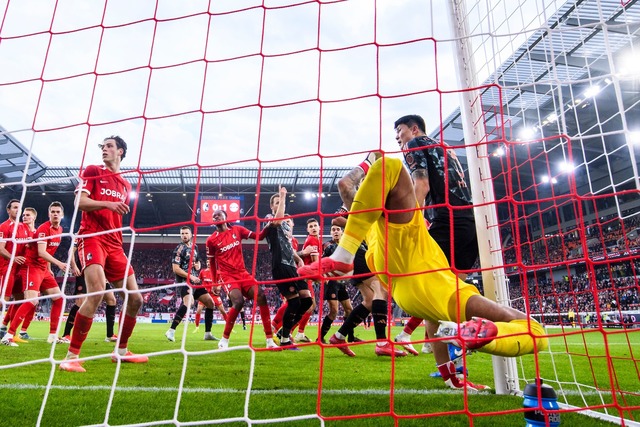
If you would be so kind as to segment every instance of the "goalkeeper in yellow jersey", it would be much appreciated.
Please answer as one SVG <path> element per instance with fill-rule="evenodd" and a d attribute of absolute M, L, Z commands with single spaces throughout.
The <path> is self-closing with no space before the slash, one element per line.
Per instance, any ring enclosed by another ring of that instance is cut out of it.
<path fill-rule="evenodd" d="M 445 254 L 427 230 L 421 208 L 417 201 L 411 177 L 399 159 L 383 157 L 374 161 L 369 155 L 361 165 L 366 175 L 355 196 L 343 236 L 336 251 L 329 257 L 300 268 L 299 275 L 307 277 L 332 277 L 349 275 L 353 269 L 353 259 L 361 241 L 365 239 L 370 243 L 366 258 L 370 269 L 378 275 L 398 305 L 410 315 L 441 323 L 437 335 L 459 346 L 501 356 L 511 357 L 538 352 L 546 348 L 548 343 L 541 325 L 521 312 L 509 307 L 503 306 L 482 296 L 475 286 L 459 280 L 451 270 Z"/>

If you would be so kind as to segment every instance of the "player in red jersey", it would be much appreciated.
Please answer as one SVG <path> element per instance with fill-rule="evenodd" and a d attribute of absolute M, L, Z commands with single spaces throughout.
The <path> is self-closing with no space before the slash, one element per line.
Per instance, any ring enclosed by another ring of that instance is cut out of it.
<path fill-rule="evenodd" d="M 126 287 L 126 309 L 122 322 L 117 351 L 112 356 L 112 362 L 146 363 L 149 357 L 136 355 L 127 350 L 127 345 L 136 323 L 136 317 L 143 301 L 139 292 L 134 272 L 127 259 L 122 247 L 122 216 L 129 213 L 129 194 L 132 186 L 120 174 L 120 163 L 126 157 L 127 143 L 117 135 L 106 138 L 100 145 L 104 166 L 88 166 L 82 173 L 82 183 L 78 190 L 80 194 L 77 207 L 83 212 L 79 231 L 80 241 L 78 248 L 88 293 L 97 293 L 86 298 L 77 312 L 68 354 L 60 366 L 61 370 L 76 372 L 86 372 L 78 360 L 79 353 L 93 322 L 93 317 L 105 291 L 107 282 L 111 282 L 115 288 Z"/>
<path fill-rule="evenodd" d="M 232 305 L 227 314 L 226 323 L 222 338 L 219 342 L 218 348 L 228 348 L 229 338 L 239 312 L 243 309 L 244 298 L 255 299 L 259 308 L 265 334 L 267 348 L 279 348 L 277 344 L 273 341 L 270 312 L 263 290 L 258 285 L 254 277 L 247 272 L 245 265 L 242 250 L 242 240 L 247 239 L 261 240 L 264 236 L 251 231 L 241 226 L 231 225 L 226 222 L 226 212 L 222 210 L 216 210 L 213 214 L 213 220 L 218 229 L 206 240 L 206 248 L 207 256 L 211 266 L 212 277 L 214 282 L 220 280 L 228 285 L 228 295 L 231 301 Z"/>
<path fill-rule="evenodd" d="M 311 218 L 307 220 L 307 229 L 308 235 L 303 245 L 303 249 L 298 254 L 302 259 L 305 265 L 307 265 L 318 260 L 320 256 L 320 251 L 322 247 L 319 224 L 316 218 Z M 312 281 L 308 281 L 308 287 L 311 294 L 312 304 L 300 320 L 298 326 L 298 331 L 295 337 L 295 342 L 310 342 L 310 339 L 306 336 L 304 332 L 307 324 L 316 307 L 315 298 Z"/>
<path fill-rule="evenodd" d="M 220 295 L 222 286 L 221 284 L 213 281 L 213 277 L 210 268 L 210 263 L 207 259 L 207 267 L 199 272 L 200 285 L 203 286 L 213 303 L 213 307 L 217 308 L 221 314 L 222 318 L 226 321 L 227 312 L 226 311 Z M 199 328 L 201 313 L 206 304 L 199 300 L 198 301 L 198 306 L 196 310 L 195 321 L 195 326 L 194 334 L 199 330 Z M 211 321 L 207 320 L 208 313 L 205 309 L 205 331 L 210 333 L 213 316 L 213 312 L 211 309 Z"/>
<path fill-rule="evenodd" d="M 66 264 L 53 257 L 60 244 L 62 231 L 61 221 L 64 211 L 61 202 L 52 202 L 49 208 L 49 220 L 37 228 L 35 235 L 38 240 L 30 242 L 25 245 L 25 261 L 20 271 L 20 279 L 23 284 L 25 300 L 15 314 L 5 335 L 0 342 L 8 346 L 19 346 L 12 340 L 18 327 L 37 304 L 39 300 L 36 300 L 40 293 L 51 296 L 52 302 L 50 317 L 50 332 L 48 342 L 54 344 L 57 340 L 57 330 L 64 302 L 62 293 L 50 269 L 50 264 L 54 264 L 65 272 L 67 268 Z"/>
<path fill-rule="evenodd" d="M 18 272 L 25 261 L 23 244 L 16 244 L 14 253 L 14 242 L 31 238 L 33 233 L 31 232 L 29 227 L 19 222 L 18 216 L 20 211 L 20 201 L 16 199 L 12 199 L 8 203 L 6 207 L 8 219 L 0 225 L 0 297 L 3 302 L 7 302 L 13 297 L 13 301 L 20 301 L 24 297 L 21 283 L 15 281 L 18 276 Z M 19 306 L 19 302 L 8 306 L 2 305 L 7 308 L 0 329 L 0 338 L 4 337 L 9 323 L 15 312 Z"/>

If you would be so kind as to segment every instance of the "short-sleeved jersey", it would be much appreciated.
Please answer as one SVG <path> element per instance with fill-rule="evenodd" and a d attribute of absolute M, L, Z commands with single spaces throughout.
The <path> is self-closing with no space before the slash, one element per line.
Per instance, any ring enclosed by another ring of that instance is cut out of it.
<path fill-rule="evenodd" d="M 177 264 L 183 271 L 188 272 L 189 270 L 190 261 L 193 259 L 191 266 L 191 270 L 190 274 L 197 276 L 199 271 L 196 268 L 196 263 L 199 259 L 199 255 L 197 245 L 187 245 L 181 242 L 173 251 L 172 256 L 172 264 Z M 186 278 L 176 275 L 176 282 L 181 283 L 185 282 Z"/>
<path fill-rule="evenodd" d="M 232 225 L 225 231 L 216 231 L 206 240 L 206 251 L 207 255 L 211 260 L 211 267 L 222 273 L 228 273 L 232 274 L 240 272 L 246 272 L 242 249 L 242 239 L 255 238 L 256 234 L 242 226 Z"/>
<path fill-rule="evenodd" d="M 319 238 L 319 236 L 316 236 L 308 235 L 303 245 L 303 249 L 309 246 L 315 246 L 319 249 L 317 250 L 320 251 L 322 247 L 322 244 Z M 311 264 L 312 260 L 311 259 L 311 254 L 305 256 L 303 256 L 302 259 L 305 265 Z"/>
<path fill-rule="evenodd" d="M 115 174 L 102 166 L 89 165 L 83 172 L 81 177 L 83 181 L 77 190 L 87 193 L 92 200 L 99 201 L 120 202 L 129 203 L 129 196 L 131 189 L 130 183 L 123 178 L 120 174 Z M 89 212 L 82 212 L 79 234 L 87 234 L 118 229 L 122 227 L 122 216 L 114 212 L 107 209 L 100 209 Z M 122 231 L 108 233 L 100 236 L 106 243 L 118 246 L 122 246 Z"/>
<path fill-rule="evenodd" d="M 62 226 L 53 227 L 50 221 L 47 221 L 39 226 L 35 233 L 35 238 L 42 239 L 49 237 L 48 239 L 44 240 L 30 242 L 26 244 L 25 257 L 26 257 L 25 266 L 38 268 L 43 270 L 47 269 L 48 262 L 39 256 L 38 251 L 38 244 L 43 241 L 46 242 L 46 251 L 53 256 L 60 245 L 62 231 Z"/>
<path fill-rule="evenodd" d="M 292 231 L 288 221 L 282 221 L 279 225 L 275 225 L 271 222 L 267 222 L 268 231 L 266 237 L 267 242 L 272 255 L 272 269 L 276 268 L 281 264 L 296 267 L 294 256 L 294 252 L 290 238 Z M 269 214 L 265 218 L 269 220 L 274 220 L 273 215 Z"/>
<path fill-rule="evenodd" d="M 16 230 L 15 226 L 15 222 L 10 219 L 8 219 L 1 224 L 0 225 L 0 239 L 5 240 L 5 249 L 10 253 L 12 253 L 15 242 L 9 239 L 15 239 L 16 242 L 20 240 L 24 240 L 34 237 L 27 225 L 19 222 Z M 25 252 L 25 244 L 21 243 L 17 243 L 15 256 L 24 256 Z M 9 261 L 3 257 L 0 257 L 0 271 L 4 271 L 8 267 Z"/>
<path fill-rule="evenodd" d="M 443 204 L 447 202 L 446 196 L 448 191 L 448 203 L 452 206 L 468 206 L 472 204 L 472 198 L 464 176 L 464 171 L 453 149 L 443 149 L 446 144 L 441 144 L 427 136 L 419 136 L 408 142 L 407 149 L 404 153 L 404 162 L 411 174 L 420 168 L 427 171 L 429 182 L 430 191 L 427 196 L 428 204 Z M 453 212 L 457 216 L 473 216 L 473 211 L 469 209 L 458 209 Z M 436 208 L 436 217 L 442 216 L 449 217 L 449 211 L 446 207 Z M 423 149 L 414 150 L 419 147 Z"/>

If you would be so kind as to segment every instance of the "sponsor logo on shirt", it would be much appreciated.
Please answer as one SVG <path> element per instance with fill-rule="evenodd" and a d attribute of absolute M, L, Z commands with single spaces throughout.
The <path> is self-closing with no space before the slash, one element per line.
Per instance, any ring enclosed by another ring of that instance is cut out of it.
<path fill-rule="evenodd" d="M 239 245 L 241 243 L 238 241 L 234 241 L 234 242 L 227 245 L 221 248 L 220 247 L 220 252 L 225 252 Z"/>
<path fill-rule="evenodd" d="M 116 190 L 114 190 L 107 188 L 101 188 L 100 195 L 104 195 L 118 199 L 122 202 L 124 202 L 126 198 L 126 194 L 120 192 Z"/>

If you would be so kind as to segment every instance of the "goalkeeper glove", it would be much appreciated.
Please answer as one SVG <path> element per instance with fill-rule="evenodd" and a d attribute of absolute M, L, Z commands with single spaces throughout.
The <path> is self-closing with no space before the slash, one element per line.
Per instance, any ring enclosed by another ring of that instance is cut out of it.
<path fill-rule="evenodd" d="M 358 165 L 364 172 L 365 174 L 366 175 L 371 165 L 382 156 L 382 153 L 378 151 L 373 151 L 368 153 L 363 162 Z"/>

